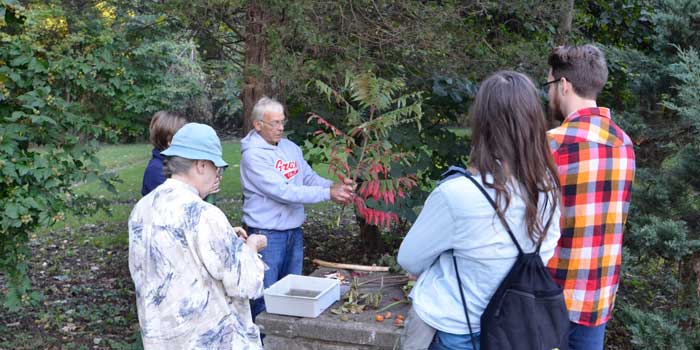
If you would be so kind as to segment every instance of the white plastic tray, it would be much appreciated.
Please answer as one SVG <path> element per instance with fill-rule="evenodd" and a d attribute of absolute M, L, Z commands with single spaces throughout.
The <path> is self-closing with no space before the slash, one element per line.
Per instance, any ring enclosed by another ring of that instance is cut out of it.
<path fill-rule="evenodd" d="M 339 280 L 297 275 L 287 275 L 264 291 L 264 297 L 267 313 L 305 317 L 317 317 L 327 308 L 340 298 Z"/>

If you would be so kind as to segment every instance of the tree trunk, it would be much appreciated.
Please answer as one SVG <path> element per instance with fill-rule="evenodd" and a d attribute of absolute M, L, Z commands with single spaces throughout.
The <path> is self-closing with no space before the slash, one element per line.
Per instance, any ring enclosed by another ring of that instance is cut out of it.
<path fill-rule="evenodd" d="M 700 256 L 699 254 L 695 254 L 693 258 L 691 260 L 692 271 L 694 272 L 695 281 L 696 285 L 696 296 L 700 298 Z"/>
<path fill-rule="evenodd" d="M 381 233 L 378 226 L 367 223 L 359 214 L 356 214 L 357 222 L 360 229 L 360 239 L 364 244 L 365 252 L 367 256 L 372 256 L 380 252 L 383 252 L 385 247 L 381 235 Z"/>
<path fill-rule="evenodd" d="M 262 97 L 269 93 L 270 85 L 270 80 L 266 62 L 267 48 L 265 28 L 269 21 L 263 5 L 256 0 L 250 2 L 247 12 L 248 21 L 245 36 L 244 84 L 241 97 L 243 105 L 242 128 L 244 135 L 248 133 L 252 128 L 252 124 L 250 117 L 254 104 Z"/>
<path fill-rule="evenodd" d="M 560 21 L 556 37 L 555 42 L 557 46 L 565 45 L 567 43 L 569 34 L 571 31 L 574 9 L 574 0 L 561 0 Z"/>

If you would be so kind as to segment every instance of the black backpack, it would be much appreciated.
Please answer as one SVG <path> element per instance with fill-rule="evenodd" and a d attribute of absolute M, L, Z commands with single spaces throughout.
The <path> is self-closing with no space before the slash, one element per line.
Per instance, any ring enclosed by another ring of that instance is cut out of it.
<path fill-rule="evenodd" d="M 496 210 L 501 221 L 519 252 L 518 256 L 512 268 L 501 283 L 489 302 L 481 317 L 480 350 L 541 350 L 568 349 L 569 320 L 562 289 L 554 282 L 549 272 L 543 263 L 539 254 L 541 242 L 533 253 L 524 253 L 503 216 Z M 470 333 L 472 332 L 455 255 L 453 259 L 464 310 Z M 466 171 L 459 169 L 462 174 L 474 183 L 495 209 L 497 205 L 481 185 Z M 473 335 L 472 342 L 476 346 Z"/>

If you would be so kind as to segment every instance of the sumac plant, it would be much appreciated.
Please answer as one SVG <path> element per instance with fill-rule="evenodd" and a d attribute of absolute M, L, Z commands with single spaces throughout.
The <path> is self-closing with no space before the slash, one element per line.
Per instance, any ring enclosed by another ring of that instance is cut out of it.
<path fill-rule="evenodd" d="M 361 75 L 346 74 L 345 85 L 337 91 L 321 81 L 315 81 L 316 88 L 341 110 L 345 113 L 346 132 L 332 124 L 325 118 L 315 113 L 311 113 L 307 123 L 315 122 L 320 128 L 315 134 L 313 139 L 315 146 L 324 150 L 329 164 L 329 173 L 341 180 L 351 177 L 358 185 L 353 202 L 357 215 L 370 225 L 388 228 L 401 220 L 395 209 L 417 184 L 417 174 L 404 172 L 415 158 L 415 153 L 403 151 L 389 140 L 389 133 L 393 126 L 408 123 L 416 123 L 419 130 L 422 115 L 421 96 L 417 93 L 401 95 L 405 83 L 401 79 L 388 80 L 382 79 L 369 72 Z"/>

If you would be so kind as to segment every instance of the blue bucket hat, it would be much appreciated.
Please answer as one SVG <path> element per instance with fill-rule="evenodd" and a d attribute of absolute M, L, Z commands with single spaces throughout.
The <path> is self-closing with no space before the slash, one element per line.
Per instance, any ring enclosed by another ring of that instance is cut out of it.
<path fill-rule="evenodd" d="M 183 158 L 194 160 L 208 160 L 213 162 L 216 167 L 227 167 L 228 165 L 222 158 L 222 147 L 220 141 L 214 129 L 208 125 L 196 123 L 188 123 L 178 130 L 172 139 L 170 146 L 165 150 L 161 152 L 162 155 L 169 156 L 177 156 Z"/>

